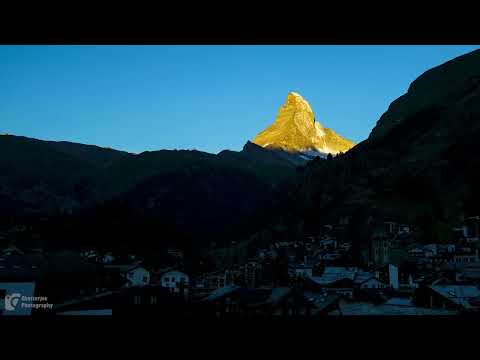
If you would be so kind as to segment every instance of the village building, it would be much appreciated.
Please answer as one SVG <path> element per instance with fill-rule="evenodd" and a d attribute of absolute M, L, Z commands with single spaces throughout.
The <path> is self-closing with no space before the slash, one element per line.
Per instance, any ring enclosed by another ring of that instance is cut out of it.
<path fill-rule="evenodd" d="M 370 245 L 371 246 L 370 251 L 370 263 L 377 265 L 382 265 L 388 263 L 390 259 L 391 240 L 387 236 L 376 234 L 372 239 Z"/>
<path fill-rule="evenodd" d="M 384 222 L 384 228 L 385 234 L 391 235 L 395 234 L 399 232 L 399 228 L 398 223 L 386 221 L 388 222 Z"/>
<path fill-rule="evenodd" d="M 320 276 L 313 276 L 307 279 L 308 280 L 307 287 L 313 290 L 324 290 L 328 293 L 346 297 L 349 298 L 353 298 L 354 289 L 355 287 L 354 280 L 358 269 L 354 267 L 350 268 L 342 267 L 326 267 L 322 275 Z"/>
<path fill-rule="evenodd" d="M 465 264 L 474 263 L 478 261 L 479 260 L 478 255 L 478 250 L 477 248 L 474 252 L 471 248 L 464 248 L 457 251 L 456 251 L 453 258 L 453 262 L 456 264 Z"/>
<path fill-rule="evenodd" d="M 259 288 L 254 289 L 235 286 L 231 286 L 216 290 L 203 299 L 197 302 L 198 311 L 205 315 L 209 315 L 213 317 L 240 317 L 263 316 L 277 316 L 284 317 L 300 315 L 301 309 L 305 307 L 305 302 L 302 294 L 289 287 L 277 287 L 269 289 Z"/>
<path fill-rule="evenodd" d="M 361 271 L 358 271 L 355 275 L 353 281 L 356 287 L 360 289 L 382 289 L 388 287 L 388 284 L 385 283 L 376 278 L 373 273 Z"/>
<path fill-rule="evenodd" d="M 400 224 L 398 227 L 398 234 L 400 235 L 405 234 L 409 234 L 410 232 L 410 226 L 406 224 Z"/>
<path fill-rule="evenodd" d="M 307 290 L 303 293 L 307 303 L 304 312 L 300 314 L 308 317 L 327 316 L 329 312 L 336 310 L 339 306 L 339 297 L 333 294 L 329 294 L 325 292 L 314 292 Z"/>
<path fill-rule="evenodd" d="M 186 296 L 188 295 L 188 291 L 190 283 L 189 275 L 179 271 L 173 270 L 167 272 L 162 275 L 160 280 L 161 282 L 161 286 L 169 289 L 172 293 L 177 294 L 182 294 Z"/>
<path fill-rule="evenodd" d="M 105 264 L 110 264 L 114 262 L 115 260 L 115 258 L 111 252 L 107 252 L 104 256 L 101 257 L 101 262 Z"/>
<path fill-rule="evenodd" d="M 478 312 L 479 308 L 476 303 L 476 301 L 480 296 L 480 289 L 476 286 L 472 285 L 446 284 L 439 282 L 435 282 L 434 284 L 426 287 L 417 293 L 416 303 L 429 308 L 437 308 L 467 312 Z"/>
<path fill-rule="evenodd" d="M 134 264 L 132 265 L 104 265 L 103 269 L 105 274 L 110 280 L 109 287 L 115 288 L 115 284 L 121 281 L 122 283 L 121 287 L 144 286 L 150 284 L 152 278 L 152 274 L 146 269 L 139 264 Z M 106 287 L 103 287 L 97 290 L 99 292 L 103 291 Z"/>
<path fill-rule="evenodd" d="M 426 308 L 428 307 L 411 306 L 408 301 L 399 301 L 396 299 L 389 303 L 379 304 L 375 304 L 368 302 L 349 301 L 346 299 L 341 299 L 339 302 L 338 309 L 332 310 L 328 315 L 335 316 L 422 316 L 426 315 L 431 316 L 453 316 L 459 313 L 455 310 L 439 309 Z"/>
<path fill-rule="evenodd" d="M 255 288 L 259 271 L 260 271 L 260 265 L 255 261 L 250 261 L 244 265 L 244 278 L 245 286 L 249 288 Z"/>
<path fill-rule="evenodd" d="M 465 228 L 464 235 L 468 242 L 475 242 L 480 240 L 480 216 L 475 216 L 465 219 Z"/>
<path fill-rule="evenodd" d="M 416 286 L 413 279 L 416 271 L 414 264 L 410 263 L 406 263 L 399 265 L 393 264 L 389 264 L 380 266 L 372 270 L 376 279 L 385 284 L 388 284 L 389 287 L 395 290 L 400 291 L 404 290 L 409 291 L 413 290 Z"/>
<path fill-rule="evenodd" d="M 132 266 L 127 266 L 126 268 L 122 269 L 122 273 L 125 278 L 128 282 L 124 285 L 128 287 L 139 286 L 144 286 L 150 284 L 150 272 L 144 268 L 138 265 L 134 265 Z"/>

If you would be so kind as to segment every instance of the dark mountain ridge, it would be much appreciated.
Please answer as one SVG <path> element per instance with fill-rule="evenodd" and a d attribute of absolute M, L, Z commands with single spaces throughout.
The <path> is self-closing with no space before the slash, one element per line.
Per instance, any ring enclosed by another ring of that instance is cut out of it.
<path fill-rule="evenodd" d="M 217 155 L 196 151 L 167 151 L 145 152 L 137 155 L 78 144 L 45 142 L 28 138 L 0 136 L 0 211 L 14 220 L 0 224 L 6 228 L 28 216 L 49 216 L 56 219 L 47 226 L 36 226 L 34 230 L 41 237 L 65 247 L 68 240 L 80 247 L 88 243 L 92 246 L 162 248 L 175 241 L 190 249 L 206 249 L 213 242 L 227 247 L 231 242 L 261 237 L 267 229 L 283 229 L 297 237 L 317 232 L 323 224 L 336 223 L 341 216 L 353 216 L 356 223 L 361 224 L 372 215 L 405 222 L 422 228 L 427 237 L 438 229 L 450 228 L 466 215 L 478 215 L 480 199 L 480 160 L 475 156 L 480 135 L 480 50 L 459 57 L 425 73 L 412 83 L 407 93 L 393 102 L 380 119 L 368 138 L 347 152 L 328 159 L 316 159 L 299 168 L 285 152 L 275 151 L 248 142 L 240 152 L 222 151 Z"/>
<path fill-rule="evenodd" d="M 0 212 L 12 221 L 0 223 L 0 233 L 15 224 L 31 224 L 36 235 L 57 246 L 81 246 L 86 244 L 115 247 L 115 243 L 131 246 L 162 248 L 173 239 L 182 239 L 190 244 L 202 244 L 225 241 L 249 235 L 268 211 L 275 192 L 280 191 L 283 182 L 293 177 L 295 172 L 292 164 L 269 160 L 267 155 L 253 157 L 243 152 L 224 152 L 218 155 L 192 150 L 164 150 L 134 154 L 82 144 L 45 141 L 13 136 L 0 136 Z M 39 225 L 37 218 L 49 218 L 49 226 Z"/>
<path fill-rule="evenodd" d="M 326 162 L 314 161 L 309 164 L 299 184 L 298 195 L 301 217 L 309 220 L 310 225 L 334 221 L 340 217 L 360 212 L 366 216 L 370 213 L 380 213 L 388 218 L 415 224 L 421 227 L 436 226 L 448 227 L 457 223 L 468 214 L 478 214 L 479 191 L 475 185 L 480 178 L 480 162 L 475 154 L 480 130 L 480 51 L 475 51 L 443 64 L 425 73 L 412 83 L 407 94 L 394 101 L 386 113 L 382 116 L 368 139 L 359 144 L 345 154 Z"/>

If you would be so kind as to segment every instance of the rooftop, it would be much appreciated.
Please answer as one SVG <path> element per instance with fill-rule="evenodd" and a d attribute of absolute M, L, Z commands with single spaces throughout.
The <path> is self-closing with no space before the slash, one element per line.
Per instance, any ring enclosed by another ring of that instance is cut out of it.
<path fill-rule="evenodd" d="M 358 270 L 357 268 L 333 267 L 326 267 L 324 273 L 320 276 L 315 276 L 310 278 L 318 284 L 323 285 L 327 285 L 335 282 L 340 280 L 347 279 L 354 280 L 356 274 Z"/>
<path fill-rule="evenodd" d="M 408 298 L 393 297 L 383 304 L 384 305 L 397 306 L 401 306 L 414 307 L 414 305 L 412 301 L 412 299 Z"/>
<path fill-rule="evenodd" d="M 237 286 L 225 286 L 227 287 L 219 288 L 213 291 L 204 299 L 201 301 L 214 301 L 223 297 L 224 296 L 228 295 L 239 289 L 239 287 Z"/>
<path fill-rule="evenodd" d="M 340 311 L 334 311 L 329 313 L 329 315 L 344 315 L 348 316 L 365 315 L 373 316 L 377 315 L 386 316 L 437 316 L 441 315 L 452 316 L 457 314 L 459 312 L 449 310 L 424 308 L 399 305 L 376 305 L 369 303 L 359 302 L 349 303 L 351 302 L 340 301 Z"/>
<path fill-rule="evenodd" d="M 433 285 L 429 287 L 436 292 L 447 298 L 457 304 L 467 309 L 471 309 L 472 307 L 469 300 L 480 297 L 480 290 L 478 287 L 471 285 Z"/>

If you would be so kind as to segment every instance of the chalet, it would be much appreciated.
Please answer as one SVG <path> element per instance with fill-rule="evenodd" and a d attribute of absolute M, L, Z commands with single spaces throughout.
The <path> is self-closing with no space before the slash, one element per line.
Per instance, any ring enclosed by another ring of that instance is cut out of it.
<path fill-rule="evenodd" d="M 188 291 L 190 284 L 190 279 L 188 275 L 179 271 L 173 270 L 163 274 L 161 277 L 161 286 L 165 288 L 169 289 L 169 291 L 175 294 L 183 294 L 184 296 L 188 296 Z"/>
<path fill-rule="evenodd" d="M 355 275 L 359 269 L 356 268 L 334 267 L 326 267 L 324 273 L 320 276 L 308 277 L 309 283 L 306 287 L 315 290 L 323 289 L 330 294 L 334 294 L 344 296 L 349 298 L 353 298 L 353 293 L 355 285 L 354 282 Z"/>
<path fill-rule="evenodd" d="M 480 296 L 480 289 L 476 286 L 471 285 L 445 284 L 437 282 L 432 285 L 426 287 L 423 291 L 418 293 L 416 300 L 417 303 L 430 308 L 438 308 L 468 312 L 477 311 L 480 309 L 474 304 L 471 303 Z"/>
<path fill-rule="evenodd" d="M 374 269 L 373 272 L 375 274 L 375 278 L 381 282 L 396 290 L 411 290 L 415 288 L 415 285 L 413 280 L 416 270 L 414 264 L 410 263 L 405 263 L 401 265 L 390 264 L 381 266 Z"/>
<path fill-rule="evenodd" d="M 374 274 L 367 272 L 360 271 L 355 274 L 353 281 L 356 287 L 360 289 L 380 289 L 387 288 L 388 284 L 379 280 L 379 279 L 374 276 Z"/>
<path fill-rule="evenodd" d="M 127 287 L 140 286 L 144 286 L 150 284 L 150 272 L 144 268 L 138 265 L 132 265 L 134 266 L 129 266 L 122 270 L 123 276 L 126 278 L 127 282 L 125 286 Z"/>
<path fill-rule="evenodd" d="M 381 265 L 385 264 L 389 262 L 390 251 L 391 247 L 391 240 L 384 235 L 380 235 L 376 234 L 372 239 L 370 243 L 370 262 L 377 265 Z"/>
<path fill-rule="evenodd" d="M 269 289 L 259 288 L 253 289 L 234 286 L 231 286 L 216 290 L 203 299 L 197 302 L 199 311 L 204 314 L 210 314 L 210 316 L 225 317 L 274 316 L 293 316 L 299 314 L 303 297 L 291 288 L 285 287 L 280 287 Z"/>

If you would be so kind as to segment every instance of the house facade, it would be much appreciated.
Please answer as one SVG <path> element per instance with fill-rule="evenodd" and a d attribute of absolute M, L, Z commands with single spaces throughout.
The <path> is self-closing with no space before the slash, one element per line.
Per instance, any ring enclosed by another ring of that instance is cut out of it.
<path fill-rule="evenodd" d="M 170 292 L 176 294 L 180 294 L 183 292 L 185 296 L 188 294 L 188 289 L 190 284 L 190 280 L 188 275 L 184 273 L 179 271 L 174 270 L 166 273 L 161 276 L 160 281 L 162 287 L 168 288 Z"/>
<path fill-rule="evenodd" d="M 144 268 L 142 267 L 134 267 L 126 271 L 125 277 L 127 280 L 127 287 L 140 286 L 144 286 L 149 284 L 150 282 L 150 272 Z"/>

